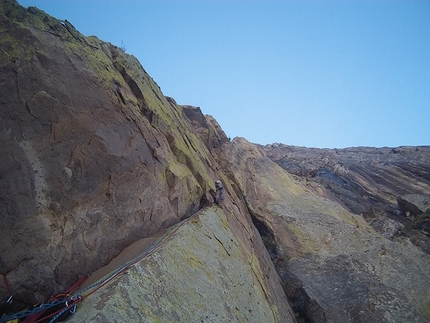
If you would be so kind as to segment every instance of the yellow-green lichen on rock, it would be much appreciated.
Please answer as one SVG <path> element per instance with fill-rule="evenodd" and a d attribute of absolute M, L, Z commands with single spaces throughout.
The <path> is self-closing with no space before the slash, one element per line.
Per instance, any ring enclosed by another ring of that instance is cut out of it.
<path fill-rule="evenodd" d="M 180 106 L 165 97 L 159 88 L 135 57 L 127 54 L 121 49 L 94 36 L 84 37 L 68 20 L 58 20 L 35 8 L 24 9 L 15 1 L 0 1 L 0 33 L 1 93 L 2 121 L 0 129 L 1 154 L 8 157 L 4 161 L 7 176 L 2 179 L 4 210 L 4 226 L 12 229 L 2 235 L 1 242 L 6 246 L 15 240 L 19 253 L 11 249 L 3 254 L 5 264 L 2 273 L 6 273 L 17 295 L 29 302 L 41 301 L 51 294 L 64 289 L 85 273 L 92 272 L 109 261 L 125 247 L 138 239 L 150 236 L 191 215 L 201 207 L 201 201 L 207 204 L 211 201 L 206 197 L 216 178 L 216 163 L 206 146 L 193 131 Z M 44 279 L 32 280 L 32 268 L 51 268 L 43 273 Z M 28 228 L 16 238 L 15 234 L 20 225 Z M 34 147 L 35 154 L 28 154 L 28 147 Z M 34 228 L 39 234 L 32 234 Z M 29 249 L 28 245 L 38 246 Z M 1 294 L 7 292 L 3 287 Z"/>
<path fill-rule="evenodd" d="M 221 209 L 213 207 L 200 212 L 183 225 L 167 240 L 158 247 L 156 251 L 127 270 L 127 272 L 85 299 L 69 322 L 93 322 L 97 321 L 110 322 L 132 321 L 148 322 L 294 322 L 283 309 L 274 307 L 267 299 L 271 297 L 269 287 L 264 285 L 263 274 L 254 255 L 250 255 L 232 233 L 222 223 L 227 215 Z"/>
<path fill-rule="evenodd" d="M 430 274 L 429 258 L 407 240 L 403 239 L 387 239 L 376 231 L 361 217 L 348 211 L 337 202 L 321 196 L 306 186 L 305 181 L 287 173 L 265 155 L 260 146 L 250 144 L 245 139 L 235 138 L 232 146 L 222 152 L 220 159 L 222 164 L 233 168 L 234 179 L 239 184 L 254 221 L 270 253 L 283 282 L 284 289 L 301 319 L 305 321 L 310 319 L 319 322 L 425 322 L 426 311 L 423 305 L 427 302 Z"/>

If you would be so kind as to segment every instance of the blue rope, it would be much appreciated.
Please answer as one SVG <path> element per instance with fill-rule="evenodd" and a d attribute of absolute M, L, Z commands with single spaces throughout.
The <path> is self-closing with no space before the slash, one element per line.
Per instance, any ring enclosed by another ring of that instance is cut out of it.
<path fill-rule="evenodd" d="M 62 314 L 68 310 L 70 309 L 67 307 L 64 309 L 52 318 L 48 323 L 52 323 L 56 322 L 56 321 Z"/>
<path fill-rule="evenodd" d="M 14 314 L 9 316 L 2 316 L 0 322 L 2 323 L 10 321 L 17 319 L 19 320 L 31 315 L 34 314 L 41 312 L 56 306 L 65 302 L 71 298 L 68 298 L 60 301 L 55 300 L 49 303 L 42 304 L 39 306 L 31 310 L 25 310 Z"/>
<path fill-rule="evenodd" d="M 110 274 L 91 285 L 78 292 L 75 297 L 77 298 L 81 298 L 83 293 L 89 290 L 101 285 L 113 277 L 124 269 L 140 260 L 150 252 L 156 248 L 160 243 L 166 237 L 168 233 L 170 233 L 173 228 L 173 227 L 165 233 L 156 243 L 143 253 L 137 257 L 114 270 Z M 53 323 L 65 312 L 70 309 L 67 307 L 60 312 L 51 319 L 48 323 Z"/>
<path fill-rule="evenodd" d="M 66 307 L 63 309 L 48 322 L 48 323 L 52 323 L 56 322 L 57 319 L 64 313 L 69 310 L 71 310 L 71 308 L 75 307 L 75 308 L 71 314 L 74 314 L 76 309 L 77 304 L 68 305 L 66 301 Z M 73 299 L 71 298 L 70 298 L 71 300 Z"/>
<path fill-rule="evenodd" d="M 82 297 L 83 293 L 98 286 L 103 284 L 114 276 L 119 272 L 131 265 L 135 263 L 144 257 L 158 246 L 164 239 L 179 223 L 170 228 L 156 243 L 143 253 L 137 257 L 121 266 L 102 279 L 78 292 L 75 297 L 78 298 Z M 26 317 L 40 312 L 56 306 L 65 302 L 71 299 L 71 297 L 60 301 L 54 300 L 53 302 L 49 303 L 42 304 L 36 308 L 29 310 L 25 310 L 17 313 L 10 316 L 5 316 L 1 317 L 0 323 L 4 323 L 16 319 L 20 320 Z M 56 315 L 49 323 L 53 322 L 63 313 L 69 309 L 65 307 L 65 309 Z"/>
<path fill-rule="evenodd" d="M 89 290 L 101 285 L 107 281 L 126 268 L 132 265 L 137 262 L 143 258 L 152 251 L 163 242 L 167 235 L 171 232 L 177 227 L 181 225 L 188 220 L 194 216 L 197 212 L 192 215 L 186 219 L 182 221 L 177 223 L 169 228 L 158 241 L 147 250 L 143 253 L 132 260 L 126 263 L 115 270 L 105 277 L 78 292 L 76 295 L 59 301 L 55 300 L 49 303 L 42 304 L 36 308 L 29 310 L 25 310 L 14 314 L 9 316 L 2 316 L 0 319 L 0 323 L 5 323 L 17 319 L 19 320 L 36 313 L 49 309 L 58 305 L 77 298 L 83 298 L 82 294 Z M 65 312 L 71 308 L 67 306 L 50 320 L 49 323 L 52 323 Z"/>

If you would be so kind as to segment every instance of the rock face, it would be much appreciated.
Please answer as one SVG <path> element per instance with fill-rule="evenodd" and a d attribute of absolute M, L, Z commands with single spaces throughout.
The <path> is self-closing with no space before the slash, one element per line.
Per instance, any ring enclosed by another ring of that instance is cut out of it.
<path fill-rule="evenodd" d="M 424 218 L 411 224 L 410 215 L 414 216 L 425 212 L 428 208 L 430 189 L 430 146 L 416 147 L 376 148 L 362 147 L 342 149 L 320 149 L 290 146 L 279 144 L 274 144 L 262 147 L 268 157 L 275 162 L 289 173 L 295 175 L 320 196 L 336 201 L 352 212 L 361 215 L 371 224 L 373 228 L 386 236 L 391 237 L 397 233 L 405 226 L 409 227 L 409 233 L 417 244 L 427 250 L 426 246 L 430 245 L 429 233 L 430 227 L 423 222 Z M 426 233 L 421 232 L 417 227 L 425 227 Z M 415 201 L 408 203 L 408 196 Z M 412 205 L 419 205 L 411 210 Z"/>
<path fill-rule="evenodd" d="M 234 169 L 231 173 L 243 193 L 255 224 L 259 230 L 270 253 L 283 283 L 284 289 L 292 302 L 294 308 L 304 322 L 425 322 L 429 320 L 430 290 L 430 258 L 404 236 L 400 236 L 395 239 L 388 239 L 377 232 L 360 216 L 352 213 L 338 203 L 316 193 L 313 187 L 302 180 L 295 179 L 265 155 L 265 149 L 249 143 L 245 139 L 234 138 L 232 147 L 229 151 L 225 150 L 222 164 L 229 165 Z"/>
<path fill-rule="evenodd" d="M 1 47 L 1 105 L 0 146 L 2 157 L 0 166 L 1 182 L 2 255 L 0 265 L 17 294 L 25 298 L 24 292 L 29 289 L 38 290 L 37 299 L 42 300 L 52 292 L 52 286 L 63 289 L 84 273 L 93 271 L 135 240 L 155 233 L 197 210 L 202 199 L 215 178 L 210 166 L 212 158 L 206 148 L 190 130 L 181 108 L 164 97 L 159 88 L 133 56 L 127 55 L 113 45 L 101 42 L 95 37 L 87 38 L 78 33 L 69 22 L 58 21 L 35 8 L 24 9 L 13 2 L 3 1 L 0 18 L 2 28 Z M 33 272 L 42 269 L 45 273 L 42 280 L 36 281 L 31 277 Z"/>
<path fill-rule="evenodd" d="M 408 194 L 399 197 L 397 201 L 402 212 L 409 222 L 402 230 L 401 233 L 408 237 L 412 243 L 418 246 L 428 254 L 430 254 L 430 195 Z"/>
<path fill-rule="evenodd" d="M 0 44 L 3 52 L 0 58 L 0 147 L 2 155 L 0 163 L 0 215 L 2 224 L 0 269 L 4 279 L 0 285 L 1 298 L 12 292 L 18 303 L 42 302 L 53 293 L 62 292 L 84 274 L 91 273 L 107 264 L 126 247 L 142 238 L 150 238 L 213 202 L 209 192 L 215 180 L 221 178 L 220 169 L 210 151 L 228 140 L 215 120 L 205 117 L 195 108 L 178 106 L 173 99 L 164 96 L 157 85 L 133 56 L 126 54 L 117 47 L 93 37 L 84 37 L 67 21 L 60 21 L 33 7 L 24 9 L 14 1 L 1 1 L 0 6 Z M 246 248 L 243 257 L 249 261 L 247 274 L 238 269 L 231 277 L 246 276 L 249 291 L 254 287 L 253 279 L 258 275 L 257 294 L 241 300 L 243 304 L 252 297 L 255 317 L 270 315 L 275 322 L 293 322 L 285 296 L 261 239 L 246 217 L 246 207 L 234 194 L 235 206 L 229 206 L 231 214 L 237 214 L 243 221 L 234 225 L 241 230 L 227 227 Z M 236 315 L 237 309 L 219 308 L 226 315 Z M 239 289 L 232 281 L 230 293 L 232 299 Z M 208 266 L 209 274 L 219 275 L 220 266 L 213 269 Z M 193 123 L 201 124 L 201 134 L 194 132 Z M 249 278 L 249 268 L 253 269 L 254 278 Z M 199 139 L 204 132 L 206 141 Z M 200 246 L 187 245 L 191 249 Z M 227 232 L 218 232 L 220 237 Z M 208 253 L 204 248 L 199 253 Z"/>
<path fill-rule="evenodd" d="M 152 254 L 138 263 L 110 284 L 98 290 L 84 301 L 81 307 L 69 322 L 122 322 L 126 321 L 139 322 L 293 322 L 293 316 L 288 308 L 285 295 L 275 299 L 271 296 L 276 294 L 281 295 L 276 289 L 280 288 L 279 281 L 268 282 L 264 274 L 265 270 L 257 259 L 250 255 L 245 245 L 229 227 L 229 222 L 238 221 L 233 214 L 226 215 L 221 208 L 213 207 L 199 213 L 179 228 L 177 232 Z M 265 265 L 274 270 L 268 258 Z"/>
<path fill-rule="evenodd" d="M 430 288 L 429 225 L 430 149 L 426 147 L 403 147 L 392 149 L 354 148 L 343 150 L 319 150 L 279 145 L 258 146 L 238 137 L 230 141 L 214 118 L 203 115 L 200 108 L 178 105 L 173 98 L 166 97 L 136 59 L 115 46 L 93 37 L 84 37 L 67 21 L 60 21 L 33 7 L 25 9 L 12 0 L 2 0 L 0 5 L 0 218 L 3 226 L 0 238 L 0 298 L 13 294 L 17 302 L 42 302 L 52 294 L 62 292 L 85 274 L 92 273 L 86 286 L 91 286 L 147 250 L 168 231 L 170 236 L 160 246 L 91 293 L 85 293 L 72 322 L 160 321 L 165 322 L 426 322 L 430 320 Z M 223 182 L 226 199 L 213 206 L 214 180 Z"/>
<path fill-rule="evenodd" d="M 314 188 L 322 195 L 339 201 L 353 213 L 369 217 L 381 216 L 385 214 L 398 215 L 397 199 L 400 195 L 411 194 L 427 194 L 430 190 L 430 146 L 417 147 L 379 148 L 361 147 L 341 149 L 321 149 L 289 146 L 281 144 L 274 144 L 263 147 L 268 157 L 290 173 L 306 179 L 314 184 Z"/>

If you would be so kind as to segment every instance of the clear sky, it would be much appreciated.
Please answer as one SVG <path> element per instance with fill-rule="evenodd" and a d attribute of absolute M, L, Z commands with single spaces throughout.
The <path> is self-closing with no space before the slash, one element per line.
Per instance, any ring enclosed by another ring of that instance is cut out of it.
<path fill-rule="evenodd" d="M 355 146 L 393 147 L 403 145 L 430 145 L 430 0 L 394 0 L 313 0 L 120 0 L 17 0 L 24 7 L 34 6 L 59 19 L 68 19 L 84 36 L 95 35 L 100 39 L 125 48 L 127 53 L 134 55 L 158 84 L 165 95 L 173 97 L 178 103 L 199 106 L 204 113 L 214 116 L 229 137 L 241 136 L 252 142 L 263 144 L 278 142 L 290 145 L 325 148 L 341 148 Z"/>

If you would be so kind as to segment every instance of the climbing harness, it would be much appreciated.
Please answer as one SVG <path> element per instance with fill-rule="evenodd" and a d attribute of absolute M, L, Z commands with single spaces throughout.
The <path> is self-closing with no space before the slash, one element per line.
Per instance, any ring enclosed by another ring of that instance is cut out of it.
<path fill-rule="evenodd" d="M 74 290 L 84 281 L 83 277 L 79 280 L 63 294 L 56 295 L 50 302 L 42 304 L 32 309 L 28 309 L 8 316 L 4 316 L 0 317 L 0 323 L 13 323 L 17 322 L 24 323 L 36 323 L 52 319 L 47 323 L 53 323 L 66 318 L 68 316 L 75 313 L 78 302 L 81 302 L 130 267 L 154 252 L 160 245 L 168 240 L 177 229 L 188 221 L 198 213 L 196 211 L 194 214 L 182 221 L 177 223 L 169 228 L 150 248 L 135 258 L 121 266 L 94 283 L 81 290 L 73 296 L 69 295 L 68 293 Z M 49 313 L 48 316 L 44 314 Z"/>

